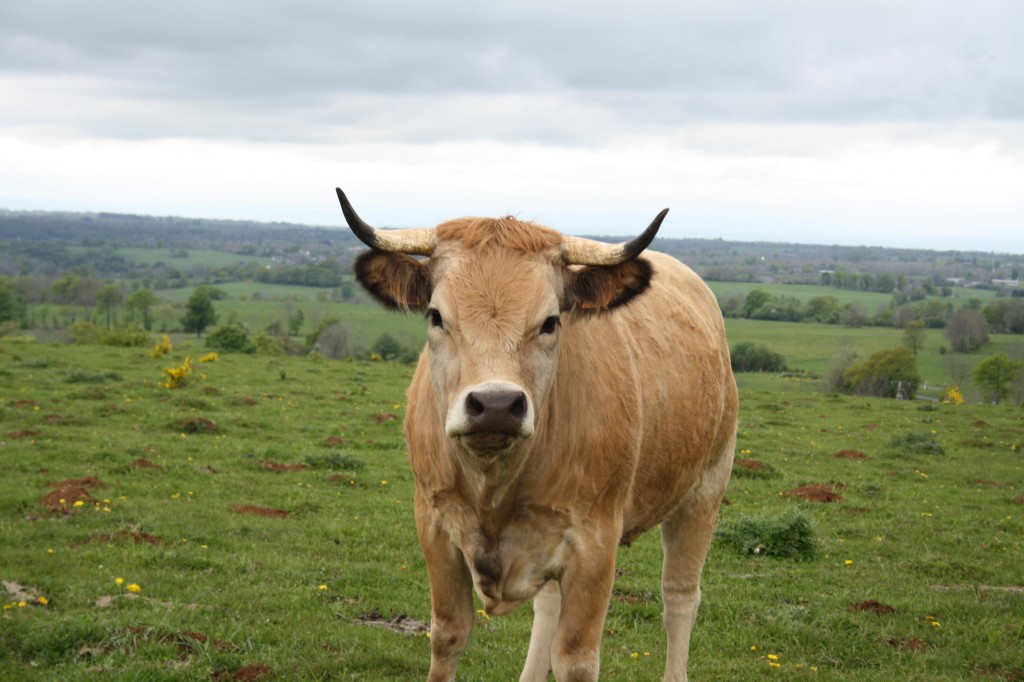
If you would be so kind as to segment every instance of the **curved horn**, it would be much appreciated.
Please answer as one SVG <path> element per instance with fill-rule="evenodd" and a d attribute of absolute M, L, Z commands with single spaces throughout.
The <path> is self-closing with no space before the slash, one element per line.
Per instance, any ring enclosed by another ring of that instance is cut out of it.
<path fill-rule="evenodd" d="M 424 228 L 389 230 L 377 230 L 362 220 L 355 211 L 345 194 L 340 188 L 336 188 L 337 195 L 345 218 L 352 232 L 366 245 L 377 250 L 389 252 L 396 252 L 414 255 L 431 255 L 436 245 L 436 235 L 434 229 Z"/>
<path fill-rule="evenodd" d="M 620 264 L 634 258 L 650 245 L 657 233 L 669 209 L 665 208 L 660 212 L 642 234 L 629 241 L 618 244 L 610 244 L 582 238 L 569 236 L 564 237 L 562 248 L 562 255 L 565 262 L 570 264 L 608 266 Z"/>

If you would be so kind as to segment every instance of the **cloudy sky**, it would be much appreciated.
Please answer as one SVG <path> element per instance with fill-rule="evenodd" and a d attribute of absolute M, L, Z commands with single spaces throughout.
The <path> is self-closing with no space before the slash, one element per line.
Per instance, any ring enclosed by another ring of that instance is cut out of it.
<path fill-rule="evenodd" d="M 949 248 L 1024 253 L 1024 2 L 1008 0 L 523 0 L 512 2 L 404 0 L 178 0 L 174 2 L 35 0 L 0 3 L 0 209 L 85 210 L 342 225 L 332 189 L 341 185 L 366 220 L 379 226 L 427 226 L 455 216 L 516 214 L 571 233 L 626 234 L 642 229 L 661 207 L 671 207 L 663 236 Z"/>

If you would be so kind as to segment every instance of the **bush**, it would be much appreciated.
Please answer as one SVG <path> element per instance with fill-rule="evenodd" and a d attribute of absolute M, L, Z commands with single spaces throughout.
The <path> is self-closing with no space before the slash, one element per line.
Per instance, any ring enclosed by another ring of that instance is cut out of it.
<path fill-rule="evenodd" d="M 206 340 L 206 347 L 223 352 L 255 353 L 257 349 L 256 345 L 250 338 L 247 331 L 239 325 L 227 325 L 219 328 L 210 334 Z"/>
<path fill-rule="evenodd" d="M 940 455 L 945 454 L 945 450 L 933 434 L 926 432 L 908 432 L 902 435 L 894 437 L 889 444 L 890 448 L 898 449 L 905 453 L 922 454 L 936 454 Z"/>
<path fill-rule="evenodd" d="M 735 523 L 725 526 L 720 526 L 716 532 L 718 538 L 742 554 L 765 556 L 797 560 L 808 560 L 814 557 L 818 548 L 811 519 L 801 511 L 793 509 L 775 517 L 743 517 Z"/>
<path fill-rule="evenodd" d="M 881 397 L 895 398 L 900 396 L 901 389 L 903 398 L 913 398 L 921 381 L 915 357 L 909 348 L 903 347 L 876 352 L 865 360 L 853 364 L 841 374 L 841 387 L 844 392 Z"/>
<path fill-rule="evenodd" d="M 142 329 L 130 328 L 118 328 L 106 329 L 89 322 L 78 322 L 71 326 L 69 330 L 74 344 L 79 345 L 104 345 L 122 347 L 140 347 L 150 345 L 150 333 Z"/>
<path fill-rule="evenodd" d="M 762 345 L 757 345 L 750 341 L 737 344 L 731 351 L 731 364 L 734 372 L 777 372 L 786 370 L 786 363 L 785 358 L 781 353 L 775 352 Z"/>

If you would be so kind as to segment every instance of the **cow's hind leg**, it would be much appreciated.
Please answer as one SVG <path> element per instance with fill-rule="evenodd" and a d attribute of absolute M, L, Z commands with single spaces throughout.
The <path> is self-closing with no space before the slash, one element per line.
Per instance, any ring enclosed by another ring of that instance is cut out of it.
<path fill-rule="evenodd" d="M 534 618 L 528 654 L 524 668 L 520 677 L 520 682 L 547 682 L 551 668 L 551 649 L 558 623 L 561 607 L 561 594 L 559 584 L 553 580 L 547 582 L 533 599 Z"/>
<path fill-rule="evenodd" d="M 662 588 L 664 605 L 664 622 L 667 633 L 667 653 L 664 680 L 673 682 L 686 681 L 690 638 L 701 596 L 700 581 L 703 566 L 713 535 L 718 516 L 718 508 L 728 482 L 732 459 L 731 453 L 712 471 L 708 472 L 700 486 L 693 491 L 687 501 L 662 524 L 661 531 L 664 556 L 663 561 Z"/>

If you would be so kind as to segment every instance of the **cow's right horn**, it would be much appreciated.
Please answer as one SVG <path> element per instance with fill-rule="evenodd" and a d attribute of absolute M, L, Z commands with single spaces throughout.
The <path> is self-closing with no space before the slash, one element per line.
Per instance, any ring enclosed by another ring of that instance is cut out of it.
<path fill-rule="evenodd" d="M 668 211 L 667 207 L 660 212 L 642 234 L 629 241 L 618 244 L 611 244 L 578 237 L 566 236 L 563 241 L 562 250 L 563 259 L 566 263 L 581 265 L 611 266 L 625 262 L 634 258 L 650 245 L 658 231 Z"/>
<path fill-rule="evenodd" d="M 436 247 L 436 234 L 434 229 L 426 228 L 419 228 L 388 230 L 377 230 L 362 220 L 355 211 L 345 194 L 340 188 L 336 188 L 337 195 L 344 215 L 351 230 L 363 243 L 374 249 L 382 251 L 403 253 L 413 255 L 431 255 Z"/>

